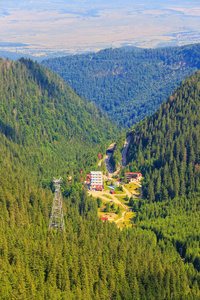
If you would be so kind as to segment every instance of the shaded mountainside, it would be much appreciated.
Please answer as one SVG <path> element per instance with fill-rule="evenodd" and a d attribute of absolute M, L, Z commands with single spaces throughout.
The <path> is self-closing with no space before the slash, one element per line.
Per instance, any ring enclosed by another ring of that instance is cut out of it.
<path fill-rule="evenodd" d="M 111 123 L 103 112 L 90 103 L 76 95 L 72 89 L 57 75 L 51 71 L 30 60 L 21 59 L 20 61 L 16 62 L 4 60 L 0 60 L 0 127 L 1 139 L 7 138 L 7 148 L 11 147 L 15 149 L 16 155 L 24 157 L 20 160 L 24 162 L 28 160 L 27 165 L 31 167 L 31 171 L 35 170 L 46 177 L 63 173 L 63 170 L 67 168 L 76 169 L 78 164 L 81 169 L 81 164 L 90 165 L 96 162 L 97 154 L 99 150 L 104 151 L 109 139 L 113 138 L 117 134 L 118 130 L 115 125 Z"/>
<path fill-rule="evenodd" d="M 171 242 L 158 241 L 155 232 L 135 227 L 120 231 L 114 223 L 102 222 L 97 216 L 97 200 L 88 196 L 86 191 L 79 182 L 81 178 L 75 177 L 75 183 L 70 184 L 64 178 L 70 168 L 75 172 L 84 166 L 87 168 L 96 161 L 96 152 L 100 147 L 105 148 L 104 143 L 116 132 L 105 116 L 92 105 L 80 98 L 63 82 L 59 76 L 31 61 L 22 59 L 19 63 L 0 60 L 1 69 L 0 76 L 0 156 L 0 291 L 1 299 L 55 299 L 78 300 L 93 299 L 97 300 L 167 299 L 200 299 L 200 275 L 191 264 L 184 263 Z M 53 196 L 48 179 L 53 175 L 63 175 L 64 181 L 62 185 L 63 205 L 66 232 L 56 232 L 48 229 L 50 212 L 52 205 Z"/>
<path fill-rule="evenodd" d="M 117 49 L 108 49 L 93 53 L 56 58 L 43 61 L 43 64 L 55 71 L 79 93 L 89 100 L 94 102 L 105 110 L 111 118 L 120 123 L 126 127 L 130 127 L 145 117 L 150 115 L 158 109 L 164 98 L 167 98 L 186 76 L 197 70 L 200 66 L 200 44 L 194 44 L 181 47 L 172 47 L 156 49 L 141 49 L 137 50 L 133 49 L 129 50 L 121 48 Z"/>

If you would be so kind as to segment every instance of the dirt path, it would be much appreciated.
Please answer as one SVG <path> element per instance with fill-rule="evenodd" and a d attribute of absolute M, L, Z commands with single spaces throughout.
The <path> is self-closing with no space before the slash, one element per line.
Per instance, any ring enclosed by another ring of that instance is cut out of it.
<path fill-rule="evenodd" d="M 117 223 L 124 220 L 124 217 L 126 213 L 126 211 L 124 211 L 121 218 L 115 221 L 115 223 Z"/>
<path fill-rule="evenodd" d="M 134 192 L 132 192 L 132 197 L 139 199 L 143 197 L 143 193 L 142 186 L 141 182 L 137 183 L 136 181 L 135 184 L 139 186 L 140 190 L 140 195 L 138 195 Z"/>
<path fill-rule="evenodd" d="M 127 196 L 130 198 L 132 195 L 132 193 L 128 191 L 125 187 L 124 185 L 123 187 L 124 191 L 125 191 Z"/>
<path fill-rule="evenodd" d="M 128 208 L 113 195 L 111 194 L 107 194 L 113 199 L 110 199 L 105 196 L 102 195 L 107 193 L 104 191 L 101 192 L 97 191 L 89 191 L 88 193 L 94 197 L 99 197 L 103 200 L 111 202 L 111 201 L 117 204 L 122 206 L 126 211 L 127 209 Z"/>

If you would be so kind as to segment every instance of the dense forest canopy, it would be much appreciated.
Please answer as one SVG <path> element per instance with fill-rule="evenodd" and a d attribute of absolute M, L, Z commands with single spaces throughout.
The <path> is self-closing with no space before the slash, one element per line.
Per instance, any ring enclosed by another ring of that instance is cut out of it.
<path fill-rule="evenodd" d="M 150 115 L 158 109 L 164 98 L 166 99 L 174 90 L 186 76 L 197 70 L 200 66 L 200 44 L 196 44 L 179 47 L 170 47 L 154 49 L 131 49 L 127 48 L 109 49 L 104 50 L 94 53 L 62 57 L 43 61 L 43 64 L 55 71 L 79 93 L 105 110 L 111 118 L 120 123 L 126 127 L 130 127 L 145 117 Z"/>
<path fill-rule="evenodd" d="M 173 199 L 174 197 L 188 195 L 190 192 L 199 191 L 199 185 L 200 173 L 199 171 L 200 157 L 200 71 L 199 70 L 196 75 L 192 74 L 169 98 L 167 102 L 162 104 L 157 112 L 150 117 L 145 119 L 134 126 L 130 133 L 132 136 L 132 141 L 129 148 L 127 158 L 130 163 L 128 167 L 131 169 L 135 166 L 140 169 L 145 177 L 143 185 L 145 195 L 152 201 L 164 200 L 169 197 Z"/>
<path fill-rule="evenodd" d="M 45 178 L 51 177 L 57 174 L 63 175 L 66 170 L 80 170 L 85 166 L 91 167 L 96 164 L 98 151 L 104 152 L 110 140 L 114 138 L 120 131 L 113 122 L 111 123 L 101 109 L 97 109 L 94 105 L 76 95 L 70 87 L 57 75 L 51 71 L 30 60 L 21 59 L 17 62 L 6 60 L 0 60 L 0 132 L 3 140 L 6 135 L 8 146 L 15 149 L 16 155 L 23 156 L 21 160 L 24 164 L 28 159 L 31 166 L 32 173 L 35 170 Z"/>
<path fill-rule="evenodd" d="M 141 171 L 144 177 L 143 184 L 143 189 L 144 199 L 135 200 L 133 206 L 133 210 L 137 212 L 137 216 L 134 220 L 139 227 L 153 231 L 159 240 L 168 241 L 172 242 L 178 252 L 185 262 L 192 262 L 195 268 L 200 272 L 200 248 L 199 239 L 200 233 L 199 229 L 200 205 L 200 168 L 199 170 L 200 159 L 200 70 L 195 75 L 193 74 L 184 81 L 169 98 L 167 102 L 163 102 L 158 111 L 150 117 L 144 119 L 133 127 L 127 134 L 132 136 L 131 142 L 128 151 L 128 164 L 125 171 Z M 117 147 L 119 148 L 121 143 L 119 138 Z M 117 150 L 114 157 L 117 158 Z"/>
<path fill-rule="evenodd" d="M 120 231 L 114 223 L 102 222 L 97 215 L 97 200 L 88 196 L 87 192 L 80 183 L 81 179 L 77 175 L 70 185 L 64 175 L 89 168 L 96 163 L 97 150 L 103 149 L 110 138 L 116 135 L 117 130 L 108 120 L 106 116 L 93 105 L 78 97 L 69 86 L 64 83 L 59 76 L 31 61 L 22 59 L 19 63 L 1 59 L 0 84 L 0 247 L 0 291 L 1 299 L 42 299 L 75 300 L 92 299 L 96 300 L 169 299 L 200 299 L 200 275 L 198 265 L 198 236 L 189 250 L 187 260 L 182 259 L 186 251 L 182 244 L 176 245 L 173 239 L 169 239 L 164 225 L 159 237 L 154 224 L 158 219 L 153 218 L 152 227 L 148 228 L 149 218 L 145 205 L 151 205 L 149 211 L 157 217 L 160 208 L 154 210 L 153 205 L 159 203 L 152 200 L 134 202 L 134 208 L 138 213 L 135 227 Z M 48 229 L 50 213 L 53 199 L 52 187 L 50 183 L 52 175 L 60 175 L 64 177 L 62 187 L 64 216 L 66 231 L 61 232 Z M 196 223 L 190 235 L 198 233 L 198 198 L 194 198 L 190 206 L 187 199 L 183 202 L 173 202 L 174 209 L 181 207 L 186 219 L 193 211 L 196 216 Z M 182 250 L 181 257 L 177 251 L 181 246 Z"/>

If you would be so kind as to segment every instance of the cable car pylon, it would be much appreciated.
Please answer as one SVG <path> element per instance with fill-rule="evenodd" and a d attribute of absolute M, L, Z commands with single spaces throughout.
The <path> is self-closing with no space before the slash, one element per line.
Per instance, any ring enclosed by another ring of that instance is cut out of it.
<path fill-rule="evenodd" d="M 62 178 L 56 179 L 54 176 L 53 180 L 55 188 L 53 204 L 51 213 L 50 220 L 49 229 L 59 230 L 61 231 L 65 231 L 65 227 L 63 213 L 62 201 L 62 197 L 60 189 L 60 185 L 63 181 L 62 182 Z"/>

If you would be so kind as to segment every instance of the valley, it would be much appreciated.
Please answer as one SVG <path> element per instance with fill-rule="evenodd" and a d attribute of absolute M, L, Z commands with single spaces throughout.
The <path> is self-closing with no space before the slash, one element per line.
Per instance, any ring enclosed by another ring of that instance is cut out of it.
<path fill-rule="evenodd" d="M 131 183 L 124 185 L 123 181 L 119 182 L 119 181 L 112 178 L 119 176 L 119 170 L 114 172 L 113 168 L 110 164 L 109 161 L 114 151 L 115 143 L 112 143 L 108 148 L 105 157 L 99 162 L 101 163 L 104 161 L 106 164 L 106 175 L 103 175 L 104 187 L 106 186 L 106 190 L 101 191 L 97 191 L 89 190 L 88 194 L 93 196 L 95 198 L 99 198 L 105 202 L 109 202 L 111 206 L 113 203 L 117 205 L 118 209 L 116 209 L 116 213 L 111 212 L 109 213 L 110 208 L 108 206 L 107 209 L 103 203 L 98 210 L 98 214 L 103 220 L 105 219 L 109 221 L 113 221 L 118 224 L 118 227 L 122 229 L 125 226 L 130 226 L 134 223 L 133 221 L 136 214 L 131 210 L 129 202 L 131 197 L 137 199 L 142 198 L 143 191 L 142 190 L 142 186 L 141 182 L 137 183 Z M 125 141 L 121 156 L 121 163 L 123 169 L 126 165 L 126 155 L 131 138 L 132 137 L 128 136 Z M 110 185 L 117 183 L 119 187 L 117 193 L 116 190 L 118 189 L 115 189 L 113 194 L 111 194 L 112 189 L 109 189 L 107 182 L 110 182 Z M 125 217 L 129 215 L 129 219 L 125 223 Z M 139 186 L 139 195 L 136 191 Z M 119 206 L 121 206 L 123 210 L 120 211 Z M 126 200 L 121 202 L 120 199 Z M 100 164 L 97 165 L 100 167 Z"/>
<path fill-rule="evenodd" d="M 55 72 L 29 59 L 22 58 L 16 62 L 6 59 L 0 59 L 0 230 L 0 294 L 2 299 L 109 300 L 156 299 L 200 299 L 200 169 L 200 70 L 185 77 L 186 72 L 199 67 L 198 53 L 199 45 L 183 48 L 141 52 L 138 56 L 144 55 L 145 60 L 163 55 L 165 63 L 178 68 L 184 79 L 173 92 L 168 88 L 168 98 L 147 114 L 148 107 L 152 106 L 152 101 L 140 103 L 144 110 L 140 115 L 140 119 L 129 122 L 133 107 L 129 105 L 119 109 L 120 115 L 124 117 L 126 129 L 108 117 L 105 111 L 79 94 Z M 62 205 L 62 231 L 50 226 L 50 222 L 53 200 L 58 192 Z M 106 50 L 90 57 L 91 61 L 95 59 L 101 73 L 106 72 L 104 59 L 114 54 L 126 58 L 123 49 L 113 50 Z M 117 114 L 109 101 L 110 97 L 106 97 L 107 105 L 115 118 Z M 122 95 L 127 87 L 125 81 L 121 81 Z M 59 189 L 53 185 L 53 176 L 58 179 Z M 94 93 L 98 92 L 95 80 L 91 86 Z M 181 60 L 186 69 L 180 67 L 177 57 Z M 140 84 L 145 73 L 141 67 Z M 127 52 L 129 56 L 138 54 L 132 50 Z M 162 78 L 161 67 L 157 73 Z M 146 87 L 140 93 L 145 95 Z"/>
<path fill-rule="evenodd" d="M 154 49 L 126 48 L 107 49 L 94 53 L 89 53 L 85 54 L 61 57 L 45 60 L 42 63 L 57 73 L 82 96 L 99 106 L 107 113 L 109 117 L 126 128 L 130 128 L 136 123 L 153 114 L 166 99 L 170 96 L 185 77 L 196 71 L 200 66 L 200 44 L 193 44 L 180 47 L 167 47 Z"/>
<path fill-rule="evenodd" d="M 141 183 L 127 184 L 131 188 L 127 189 L 126 185 L 122 182 L 116 181 L 111 177 L 119 176 L 119 170 L 114 172 L 112 167 L 109 162 L 111 155 L 114 150 L 115 144 L 111 144 L 107 149 L 107 153 L 101 161 L 101 164 L 104 160 L 106 164 L 107 175 L 103 175 L 104 187 L 106 184 L 106 190 L 100 191 L 91 191 L 89 190 L 88 194 L 96 198 L 100 198 L 104 202 L 109 202 L 112 206 L 114 202 L 114 204 L 118 205 L 118 210 L 117 208 L 118 213 L 113 213 L 109 214 L 110 208 L 105 209 L 103 204 L 99 207 L 98 214 L 103 220 L 105 219 L 109 221 L 113 221 L 118 224 L 121 229 L 125 226 L 131 226 L 133 223 L 133 219 L 135 216 L 135 212 L 132 212 L 129 205 L 130 198 L 132 197 L 137 199 L 142 197 L 142 187 Z M 126 165 L 126 159 L 125 161 L 127 150 L 131 139 L 130 135 L 125 141 L 122 153 L 122 157 L 121 162 L 123 169 Z M 121 188 L 120 194 L 117 192 L 111 193 L 112 190 L 108 188 L 108 184 L 105 182 L 110 182 L 111 186 L 114 182 L 118 183 L 119 189 Z M 124 222 L 126 215 L 129 215 L 129 221 Z M 139 186 L 140 190 L 139 196 L 135 191 Z M 121 199 L 126 199 L 126 202 L 119 201 Z M 123 210 L 120 212 L 119 206 L 121 206 Z"/>

